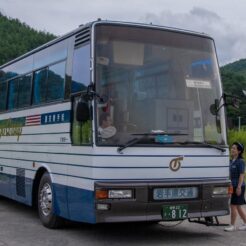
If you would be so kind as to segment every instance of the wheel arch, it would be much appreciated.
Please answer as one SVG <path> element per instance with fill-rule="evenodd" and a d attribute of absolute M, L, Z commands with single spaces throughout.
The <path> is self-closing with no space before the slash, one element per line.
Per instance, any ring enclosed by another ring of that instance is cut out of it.
<path fill-rule="evenodd" d="M 42 167 L 39 167 L 35 175 L 35 176 L 32 187 L 32 205 L 33 207 L 37 207 L 37 200 L 38 190 L 41 178 L 42 178 L 43 174 L 47 172 L 48 173 L 50 173 L 48 168 L 44 166 L 40 166 Z"/>

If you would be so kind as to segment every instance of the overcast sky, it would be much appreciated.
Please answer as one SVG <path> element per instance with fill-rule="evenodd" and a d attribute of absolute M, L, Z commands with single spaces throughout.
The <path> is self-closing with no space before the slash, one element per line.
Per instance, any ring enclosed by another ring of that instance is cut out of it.
<path fill-rule="evenodd" d="M 119 20 L 157 24 L 162 25 L 187 29 L 206 33 L 210 35 L 215 39 L 219 60 L 221 65 L 246 57 L 246 0 L 148 0 L 54 0 L 0 0 L 0 11 L 4 14 L 10 17 L 19 19 L 36 29 L 53 33 L 57 35 L 62 35 L 74 29 L 80 25 L 100 18 L 111 20 Z"/>

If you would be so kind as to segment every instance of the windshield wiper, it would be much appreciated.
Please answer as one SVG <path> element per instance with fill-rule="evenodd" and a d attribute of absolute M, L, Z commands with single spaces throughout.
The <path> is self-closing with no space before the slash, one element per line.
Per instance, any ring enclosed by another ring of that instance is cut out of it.
<path fill-rule="evenodd" d="M 187 145 L 189 144 L 200 145 L 207 147 L 213 148 L 222 151 L 220 152 L 225 152 L 226 150 L 226 149 L 215 145 L 204 142 L 190 141 L 187 141 L 183 142 L 175 142 L 175 143 Z"/>
<path fill-rule="evenodd" d="M 146 136 L 144 135 L 143 137 L 139 138 L 135 138 L 130 140 L 123 145 L 118 147 L 117 150 L 117 152 L 121 154 L 124 153 L 121 151 L 128 147 L 132 146 L 144 139 L 145 139 Z"/>
<path fill-rule="evenodd" d="M 140 142 L 144 139 L 150 136 L 157 136 L 161 135 L 178 136 L 187 135 L 189 134 L 177 133 L 169 133 L 165 132 L 153 133 L 149 133 L 145 132 L 147 133 L 134 133 L 130 135 L 137 136 L 142 136 L 139 138 L 134 138 L 130 140 L 123 145 L 118 147 L 117 150 L 117 152 L 121 154 L 123 153 L 122 150 L 126 149 L 128 147 L 135 145 L 135 144 Z"/>
<path fill-rule="evenodd" d="M 144 133 L 142 134 L 131 134 L 134 135 L 138 135 L 143 136 L 139 138 L 135 138 L 130 140 L 125 144 L 117 148 L 117 152 L 121 154 L 123 153 L 122 150 L 131 146 L 133 146 L 137 143 L 141 142 L 144 139 L 149 136 L 155 136 L 160 134 Z M 222 151 L 220 152 L 225 152 L 226 150 L 226 149 L 215 145 L 204 142 L 190 141 L 186 141 L 184 142 L 180 142 L 166 143 L 169 144 L 177 144 L 186 145 L 190 144 L 199 145 L 216 149 Z M 179 134 L 182 135 L 188 135 L 186 134 Z M 165 135 L 167 135 L 166 133 Z"/>

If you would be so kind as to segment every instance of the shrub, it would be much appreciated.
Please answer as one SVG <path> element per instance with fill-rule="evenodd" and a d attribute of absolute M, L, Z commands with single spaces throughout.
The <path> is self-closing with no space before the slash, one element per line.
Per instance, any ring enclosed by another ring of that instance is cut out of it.
<path fill-rule="evenodd" d="M 233 142 L 238 142 L 242 143 L 246 148 L 246 131 L 242 130 L 241 131 L 233 130 L 229 130 L 228 133 L 228 144 L 231 146 Z M 244 157 L 246 160 L 246 153 L 244 153 Z"/>

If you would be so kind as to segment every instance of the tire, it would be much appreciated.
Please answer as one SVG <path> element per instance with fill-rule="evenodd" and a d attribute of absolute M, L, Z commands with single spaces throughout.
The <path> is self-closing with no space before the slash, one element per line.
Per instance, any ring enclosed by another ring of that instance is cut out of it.
<path fill-rule="evenodd" d="M 53 188 L 50 176 L 47 172 L 45 172 L 42 177 L 40 181 L 38 192 L 38 209 L 39 217 L 43 225 L 48 228 L 53 229 L 60 227 L 62 223 L 62 219 L 56 215 L 54 213 L 54 195 Z"/>

